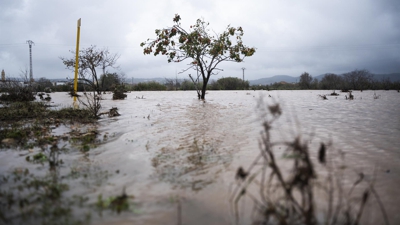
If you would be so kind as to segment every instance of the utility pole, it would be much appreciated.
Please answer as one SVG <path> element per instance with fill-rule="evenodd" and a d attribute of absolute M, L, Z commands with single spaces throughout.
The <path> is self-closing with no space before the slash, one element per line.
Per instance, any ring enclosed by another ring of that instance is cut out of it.
<path fill-rule="evenodd" d="M 246 68 L 244 67 L 240 68 L 243 70 L 243 87 L 245 90 L 245 83 L 244 76 L 244 72 Z"/>
<path fill-rule="evenodd" d="M 177 76 L 177 72 L 176 70 L 176 74 L 175 85 L 175 91 L 177 91 L 177 82 L 178 84 Z"/>
<path fill-rule="evenodd" d="M 79 107 L 78 106 L 76 102 L 77 89 L 78 85 L 78 78 L 79 60 L 79 49 L 80 33 L 81 21 L 81 17 L 77 22 L 77 33 L 76 50 L 75 68 L 74 81 L 74 94 L 73 103 L 75 108 Z"/>
<path fill-rule="evenodd" d="M 4 68 L 1 72 L 1 81 L 3 81 L 4 83 L 5 79 L 5 75 Z"/>
<path fill-rule="evenodd" d="M 27 42 L 29 46 L 30 60 L 30 78 L 29 82 L 33 82 L 33 76 L 32 61 L 32 43 L 34 46 L 34 42 L 30 40 L 27 41 Z"/>

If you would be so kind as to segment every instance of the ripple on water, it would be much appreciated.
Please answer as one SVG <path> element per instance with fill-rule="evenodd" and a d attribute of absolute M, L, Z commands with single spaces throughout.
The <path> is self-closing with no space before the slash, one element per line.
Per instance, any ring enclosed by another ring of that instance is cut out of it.
<path fill-rule="evenodd" d="M 133 92 L 128 94 L 128 99 L 121 101 L 111 101 L 111 95 L 105 95 L 102 104 L 104 108 L 118 107 L 121 116 L 116 118 L 104 118 L 99 121 L 99 130 L 103 133 L 114 134 L 114 138 L 95 149 L 94 161 L 111 171 L 120 170 L 120 175 L 110 179 L 113 188 L 120 190 L 124 187 L 136 196 L 139 202 L 143 202 L 147 211 L 136 216 L 135 220 L 150 221 L 155 220 L 156 215 L 164 216 L 168 222 L 175 223 L 175 204 L 166 203 L 169 196 L 184 196 L 184 215 L 211 215 L 214 224 L 230 224 L 229 210 L 214 207 L 221 206 L 221 201 L 229 199 L 229 187 L 234 181 L 234 173 L 238 166 L 248 167 L 259 151 L 258 144 L 261 121 L 257 119 L 257 98 L 263 94 L 267 103 L 279 102 L 283 110 L 282 117 L 274 125 L 272 133 L 274 140 L 290 140 L 300 133 L 304 139 L 310 139 L 310 152 L 315 154 L 320 142 L 332 142 L 335 148 L 342 149 L 353 166 L 359 169 L 377 168 L 379 185 L 376 187 L 381 191 L 382 199 L 391 207 L 388 211 L 396 222 L 400 220 L 395 211 L 400 209 L 399 201 L 391 196 L 400 196 L 398 185 L 400 181 L 400 118 L 398 113 L 400 109 L 399 93 L 392 91 L 377 91 L 381 98 L 373 99 L 374 91 L 353 92 L 355 100 L 345 100 L 345 92 L 337 96 L 327 96 L 329 100 L 323 100 L 317 95 L 331 93 L 327 91 L 208 91 L 206 102 L 198 101 L 194 91 L 181 91 L 179 92 Z M 55 104 L 70 101 L 64 93 L 55 93 L 52 97 Z M 184 216 L 186 222 L 193 224 L 202 224 L 205 220 L 197 220 Z M 383 176 L 380 172 L 391 170 Z M 161 201 L 164 207 L 158 206 Z M 267 92 L 272 98 L 266 97 Z"/>

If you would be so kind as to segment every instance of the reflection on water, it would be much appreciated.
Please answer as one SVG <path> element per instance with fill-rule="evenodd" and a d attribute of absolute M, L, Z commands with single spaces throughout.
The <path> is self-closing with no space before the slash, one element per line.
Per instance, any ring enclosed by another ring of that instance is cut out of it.
<path fill-rule="evenodd" d="M 380 98 L 374 99 L 374 91 L 353 92 L 354 100 L 345 100 L 344 92 L 337 96 L 327 96 L 329 100 L 323 100 L 317 95 L 331 93 L 326 91 L 209 91 L 204 102 L 196 100 L 196 92 L 188 91 L 178 92 L 151 92 L 129 93 L 126 100 L 112 101 L 112 94 L 105 95 L 102 104 L 104 111 L 112 107 L 117 107 L 121 116 L 113 118 L 102 118 L 98 125 L 99 136 L 107 135 L 107 141 L 89 152 L 91 161 L 104 170 L 120 172 L 109 178 L 107 183 L 95 189 L 89 196 L 94 197 L 101 193 L 117 196 L 125 188 L 128 195 L 135 195 L 135 200 L 141 203 L 141 212 L 134 214 L 125 214 L 115 217 L 94 218 L 96 224 L 137 222 L 145 224 L 176 224 L 179 207 L 182 224 L 232 224 L 232 217 L 229 211 L 229 190 L 233 183 L 236 170 L 239 166 L 248 166 L 259 152 L 258 143 L 261 125 L 256 116 L 256 108 L 258 96 L 265 94 L 267 103 L 277 102 L 281 104 L 283 115 L 275 124 L 272 131 L 272 139 L 276 141 L 290 139 L 300 133 L 304 139 L 310 139 L 311 156 L 317 150 L 320 142 L 332 142 L 334 147 L 344 151 L 348 160 L 357 171 L 376 172 L 376 188 L 387 208 L 392 224 L 400 221 L 400 216 L 396 214 L 400 209 L 400 190 L 397 186 L 400 182 L 400 115 L 400 94 L 394 91 L 376 91 Z M 65 93 L 53 93 L 52 99 L 56 105 L 72 102 Z"/>
<path fill-rule="evenodd" d="M 233 158 L 233 149 L 226 146 L 230 144 L 231 138 L 227 136 L 224 127 L 230 122 L 221 120 L 223 111 L 218 104 L 195 101 L 192 105 L 188 106 L 184 115 L 185 119 L 174 119 L 173 124 L 174 130 L 179 130 L 183 128 L 185 130 L 182 136 L 174 136 L 178 139 L 172 143 L 160 149 L 152 159 L 152 164 L 156 170 L 156 176 L 159 176 L 161 180 L 171 182 L 173 187 L 190 188 L 194 191 L 198 191 L 217 180 L 219 175 L 225 168 L 229 166 Z M 157 123 L 167 124 L 173 121 L 167 121 L 160 118 Z M 169 137 L 170 140 L 175 137 Z"/>

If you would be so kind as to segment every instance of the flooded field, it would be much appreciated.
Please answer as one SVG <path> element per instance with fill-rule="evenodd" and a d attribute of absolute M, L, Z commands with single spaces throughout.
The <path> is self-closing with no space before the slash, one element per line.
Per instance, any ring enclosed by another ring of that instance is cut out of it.
<path fill-rule="evenodd" d="M 247 199 L 239 206 L 243 214 L 238 222 L 232 210 L 232 192 L 236 184 L 235 175 L 238 167 L 248 168 L 260 151 L 259 144 L 262 122 L 259 118 L 260 112 L 257 104 L 262 96 L 265 104 L 279 103 L 282 109 L 282 116 L 272 125 L 272 141 L 289 141 L 300 135 L 303 140 L 307 140 L 312 158 L 316 158 L 320 142 L 331 143 L 334 149 L 342 150 L 345 154 L 347 164 L 355 174 L 363 172 L 368 179 L 375 179 L 375 188 L 384 204 L 391 224 L 400 224 L 400 120 L 400 93 L 393 91 L 373 91 L 353 92 L 355 100 L 345 100 L 345 93 L 335 96 L 327 96 L 329 100 L 323 100 L 318 95 L 329 94 L 329 91 L 208 91 L 205 102 L 197 100 L 195 92 L 190 91 L 168 92 L 129 92 L 126 100 L 112 100 L 112 94 L 105 94 L 101 103 L 104 110 L 117 106 L 121 116 L 112 118 L 104 117 L 96 124 L 98 143 L 85 153 L 81 151 L 71 151 L 59 156 L 63 161 L 60 172 L 60 177 L 68 177 L 73 171 L 77 178 L 67 180 L 69 188 L 64 194 L 72 198 L 83 196 L 87 205 L 95 205 L 101 202 L 98 198 L 106 199 L 111 196 L 121 196 L 124 192 L 131 201 L 130 210 L 119 213 L 108 211 L 96 213 L 95 209 L 72 205 L 73 217 L 84 218 L 87 213 L 91 211 L 90 222 L 94 224 L 251 224 L 251 216 L 244 213 L 251 211 L 252 201 Z M 29 151 L 4 149 L 0 151 L 0 173 L 5 174 L 18 170 L 29 169 L 30 173 L 43 174 L 48 173 L 48 166 L 40 164 L 27 164 L 25 157 Z M 372 206 L 367 207 L 362 221 L 367 224 L 381 224 L 382 218 L 373 201 Z M 51 93 L 53 104 L 64 106 L 72 105 L 72 99 L 65 93 Z M 59 127 L 52 133 L 62 133 L 73 127 Z M 282 153 L 277 149 L 276 156 L 280 157 Z"/>

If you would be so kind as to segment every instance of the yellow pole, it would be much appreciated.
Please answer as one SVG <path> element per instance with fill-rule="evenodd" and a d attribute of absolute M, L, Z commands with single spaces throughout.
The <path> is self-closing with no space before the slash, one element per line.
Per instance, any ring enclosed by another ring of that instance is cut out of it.
<path fill-rule="evenodd" d="M 77 94 L 77 90 L 78 82 L 77 83 L 78 77 L 78 72 L 79 58 L 78 60 L 79 52 L 79 46 L 80 34 L 81 18 L 77 21 L 77 34 L 76 51 L 75 69 L 74 86 L 74 94 L 76 95 Z M 75 95 L 74 97 L 74 105 L 76 108 L 76 97 Z"/>

